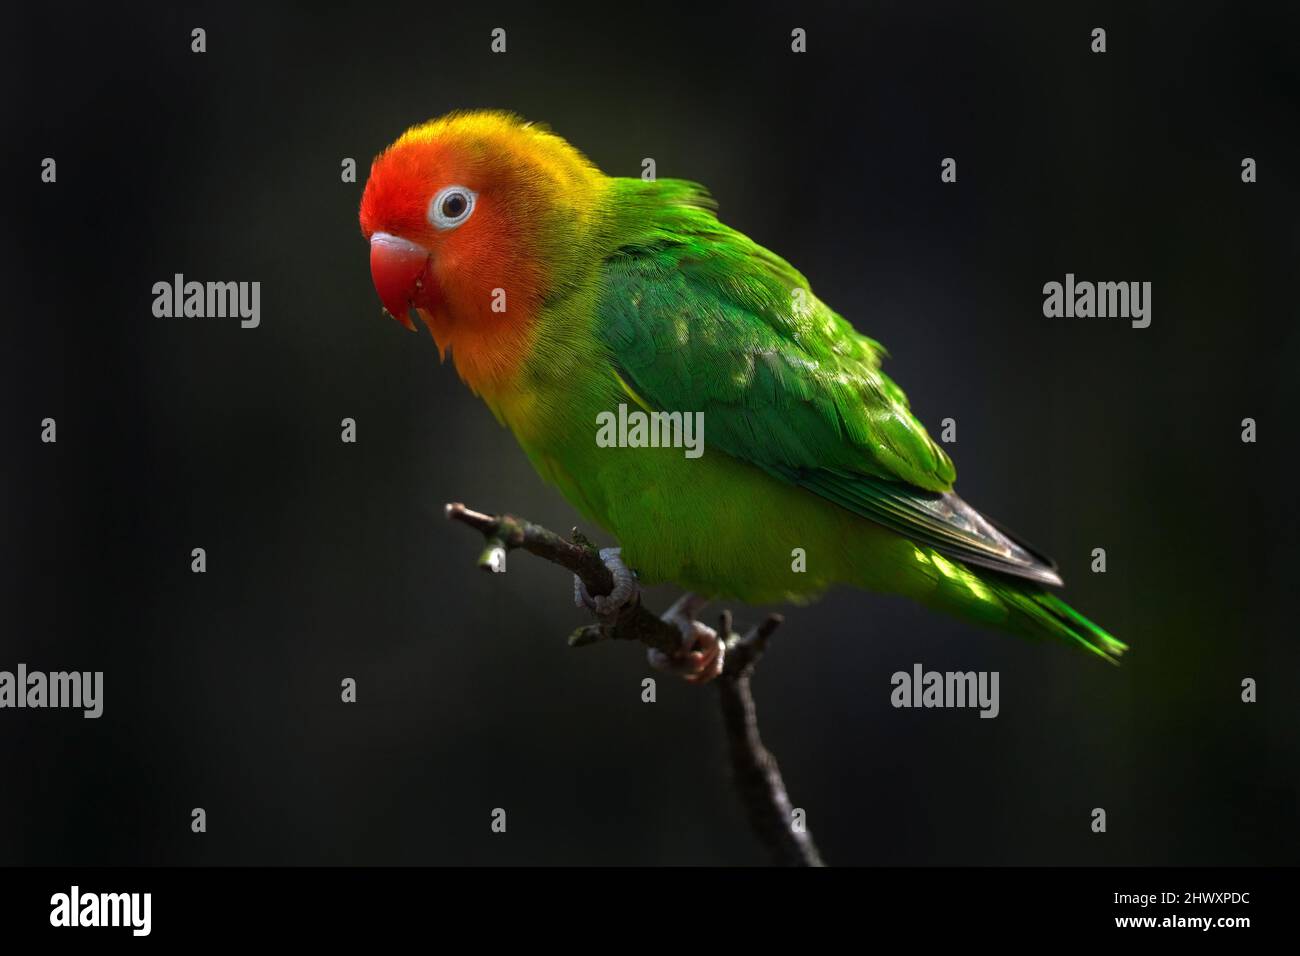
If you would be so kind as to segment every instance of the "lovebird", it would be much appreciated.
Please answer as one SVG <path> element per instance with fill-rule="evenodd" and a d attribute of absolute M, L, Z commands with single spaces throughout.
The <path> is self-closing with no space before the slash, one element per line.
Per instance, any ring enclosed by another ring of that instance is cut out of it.
<path fill-rule="evenodd" d="M 655 661 L 698 681 L 717 675 L 723 651 L 711 629 L 691 618 L 706 599 L 806 602 L 838 584 L 906 596 L 941 612 L 1027 637 L 1057 637 L 1114 663 L 1127 647 L 1048 590 L 1063 584 L 1053 562 L 954 494 L 954 465 L 912 413 L 904 392 L 881 369 L 885 351 L 816 296 L 805 277 L 783 258 L 721 222 L 706 188 L 689 180 L 610 177 L 549 128 L 497 110 L 452 113 L 409 129 L 373 160 L 359 209 L 374 285 L 385 311 L 412 330 L 418 318 L 467 385 L 512 432 L 538 473 L 621 545 L 601 552 L 618 585 L 611 596 L 577 596 L 601 615 L 613 614 L 639 583 L 673 582 L 689 591 L 673 612 L 685 639 L 679 658 Z"/>

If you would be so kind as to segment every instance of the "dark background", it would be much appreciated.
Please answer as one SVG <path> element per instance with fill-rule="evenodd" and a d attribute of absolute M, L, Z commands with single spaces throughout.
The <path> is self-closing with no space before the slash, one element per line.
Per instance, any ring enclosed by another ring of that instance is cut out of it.
<path fill-rule="evenodd" d="M 106 714 L 96 722 L 67 711 L 0 711 L 0 863 L 755 863 L 763 859 L 730 792 L 714 692 L 660 678 L 658 704 L 640 702 L 644 655 L 631 645 L 568 651 L 563 638 L 578 623 L 567 574 L 522 554 L 501 578 L 474 569 L 480 540 L 440 516 L 450 499 L 567 529 L 579 519 L 422 337 L 381 317 L 355 215 L 370 158 L 409 125 L 456 107 L 504 107 L 549 123 L 610 174 L 639 175 L 641 158 L 713 189 L 725 220 L 793 261 L 824 299 L 893 352 L 888 368 L 932 431 L 954 416 L 960 493 L 1059 559 L 1071 601 L 1134 648 L 1118 670 L 1060 645 L 1021 643 L 890 598 L 843 590 L 790 614 L 755 682 L 765 733 L 828 861 L 840 864 L 1295 863 L 1300 845 L 1293 439 L 1300 354 L 1294 284 L 1300 202 L 1296 17 L 1243 5 L 1079 4 L 996 12 L 958 3 L 670 9 L 614 3 L 571 15 L 530 5 L 380 3 L 327 14 L 302 6 L 117 8 L 42 4 L 8 15 L 3 42 L 4 320 L 0 336 L 1 668 L 104 670 Z M 914 663 L 1001 672 L 1001 716 L 891 709 L 889 675 Z M 1081 279 L 1153 282 L 1153 325 L 1141 331 L 1118 319 L 1044 319 L 1041 286 L 1071 271 Z M 262 282 L 262 324 L 152 317 L 152 284 L 186 278 Z M 789 53 L 791 27 L 808 29 L 808 54 Z M 942 157 L 958 159 L 958 184 L 939 183 Z M 39 443 L 43 417 L 58 419 L 58 445 Z M 508 54 L 488 52 L 494 26 L 508 29 Z M 1089 573 L 1091 548 L 1107 549 L 1109 573 Z M 361 183 L 340 183 L 342 158 L 357 159 Z M 1092 27 L 1108 29 L 1108 53 L 1089 53 Z M 339 442 L 342 417 L 359 421 L 359 443 Z M 491 808 L 507 808 L 508 834 L 489 832 Z M 1240 182 L 1241 157 L 1257 159 L 1259 183 Z M 359 681 L 359 703 L 339 702 L 343 677 Z M 39 182 L 44 156 L 58 159 L 58 184 Z M 208 833 L 190 832 L 190 808 L 207 809 Z M 1239 702 L 1245 676 L 1259 681 L 1259 703 Z M 1091 808 L 1107 808 L 1108 833 L 1090 832 Z M 207 29 L 208 53 L 190 53 L 192 27 Z M 1245 416 L 1259 421 L 1258 444 L 1239 441 Z M 189 572 L 195 546 L 208 549 L 208 573 Z"/>

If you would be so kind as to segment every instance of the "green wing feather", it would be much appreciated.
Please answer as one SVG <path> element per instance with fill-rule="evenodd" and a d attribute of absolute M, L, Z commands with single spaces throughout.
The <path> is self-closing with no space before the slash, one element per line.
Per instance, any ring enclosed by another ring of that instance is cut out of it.
<path fill-rule="evenodd" d="M 859 332 L 811 293 L 807 280 L 787 262 L 717 220 L 703 187 L 679 180 L 618 180 L 616 200 L 621 231 L 615 251 L 605 259 L 597 328 L 629 387 L 654 409 L 705 413 L 708 444 L 962 562 L 1045 583 L 1060 584 L 1053 563 L 988 520 L 951 492 L 955 467 L 910 411 L 904 392 L 880 370 L 884 348 Z"/>

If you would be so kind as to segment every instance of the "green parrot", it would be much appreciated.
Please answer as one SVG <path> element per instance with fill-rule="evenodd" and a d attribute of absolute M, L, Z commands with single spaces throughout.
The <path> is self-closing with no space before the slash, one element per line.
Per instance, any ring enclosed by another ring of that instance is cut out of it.
<path fill-rule="evenodd" d="M 632 567 L 641 583 L 675 582 L 699 597 L 761 602 L 810 600 L 836 583 L 905 595 L 934 609 L 1029 637 L 1055 636 L 1113 662 L 1127 647 L 1047 590 L 1062 583 L 1053 562 L 976 511 L 953 492 L 954 465 L 912 414 L 903 391 L 880 369 L 884 349 L 819 300 L 802 274 L 776 254 L 720 222 L 706 189 L 690 181 L 609 177 L 548 128 L 499 111 L 456 112 L 410 129 L 374 160 L 359 209 L 376 289 L 387 312 L 411 328 L 416 314 L 466 383 L 513 433 L 538 472 L 622 546 L 602 552 L 618 583 L 613 595 L 582 600 L 607 615 L 630 595 Z M 693 679 L 713 677 L 722 654 L 694 648 Z M 650 423 L 665 441 L 638 441 L 626 422 Z M 709 640 L 707 627 L 692 623 L 686 645 Z M 680 608 L 693 618 L 694 597 Z"/>

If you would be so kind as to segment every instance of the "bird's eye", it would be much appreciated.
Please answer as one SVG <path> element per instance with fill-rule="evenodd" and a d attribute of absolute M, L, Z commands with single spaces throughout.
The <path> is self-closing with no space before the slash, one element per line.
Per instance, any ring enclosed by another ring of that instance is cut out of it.
<path fill-rule="evenodd" d="M 449 186 L 439 191 L 430 204 L 428 218 L 435 227 L 441 229 L 450 229 L 460 225 L 471 215 L 477 194 L 463 186 Z"/>

